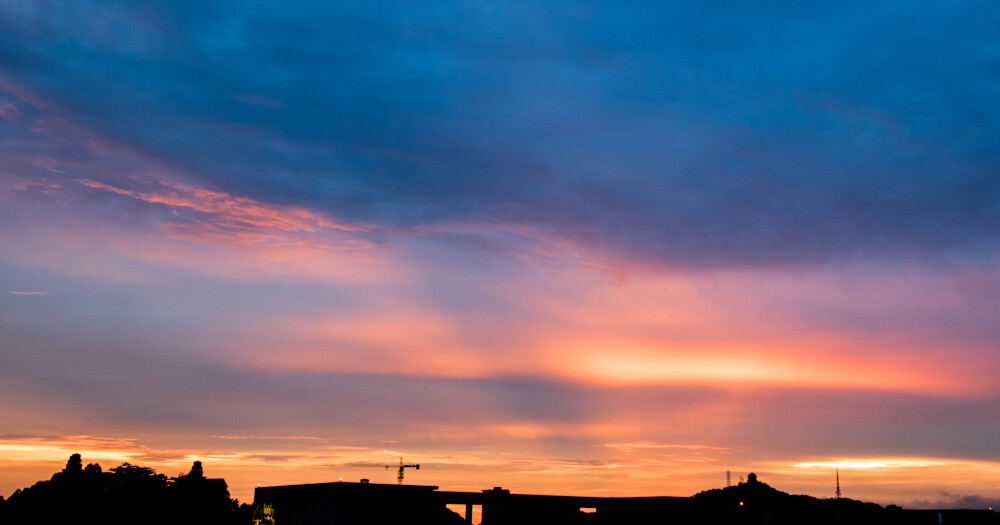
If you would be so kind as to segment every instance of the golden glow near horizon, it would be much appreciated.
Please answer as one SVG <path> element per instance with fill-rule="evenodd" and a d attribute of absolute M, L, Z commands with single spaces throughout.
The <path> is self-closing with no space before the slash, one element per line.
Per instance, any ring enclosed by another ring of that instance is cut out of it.
<path fill-rule="evenodd" d="M 651 443 L 606 443 L 604 448 L 615 452 L 604 461 L 582 462 L 500 453 L 455 454 L 451 451 L 406 451 L 376 447 L 330 445 L 325 439 L 309 436 L 235 437 L 219 436 L 218 440 L 263 442 L 268 440 L 300 443 L 284 456 L 272 448 L 256 449 L 234 447 L 212 450 L 158 450 L 141 444 L 138 440 L 105 439 L 86 436 L 68 436 L 56 438 L 6 438 L 0 441 L 0 465 L 13 474 L 31 472 L 43 479 L 60 469 L 70 454 L 80 452 L 85 463 L 98 462 L 105 470 L 126 461 L 153 468 L 169 476 L 185 471 L 195 459 L 204 462 L 206 475 L 227 478 L 232 495 L 245 502 L 252 500 L 252 487 L 367 478 L 379 483 L 394 483 L 395 470 L 383 468 L 394 464 L 401 457 L 419 457 L 424 469 L 407 474 L 409 483 L 438 485 L 443 490 L 479 490 L 500 484 L 517 492 L 574 495 L 667 495 L 684 496 L 723 485 L 723 476 L 726 469 L 743 474 L 753 471 L 780 490 L 829 498 L 831 473 L 838 467 L 850 498 L 873 500 L 881 504 L 909 502 L 928 495 L 921 490 L 929 477 L 936 481 L 935 490 L 968 490 L 983 480 L 1000 474 L 1000 462 L 959 460 L 948 458 L 848 458 L 792 462 L 732 460 L 732 450 L 699 445 Z M 0 493 L 8 494 L 24 484 L 8 476 L 0 476 Z M 899 494 L 912 493 L 911 500 L 899 499 Z"/>
<path fill-rule="evenodd" d="M 946 465 L 956 463 L 953 461 L 941 460 L 935 460 L 924 458 L 917 459 L 913 458 L 872 458 L 870 459 L 849 459 L 818 462 L 814 461 L 794 464 L 795 468 L 810 469 L 828 469 L 832 468 L 855 469 L 876 469 L 899 468 L 926 467 Z"/>

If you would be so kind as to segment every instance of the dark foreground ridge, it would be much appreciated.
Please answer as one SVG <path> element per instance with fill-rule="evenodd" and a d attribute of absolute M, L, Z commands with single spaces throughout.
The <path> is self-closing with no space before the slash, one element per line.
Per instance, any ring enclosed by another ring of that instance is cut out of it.
<path fill-rule="evenodd" d="M 705 491 L 690 497 L 634 497 L 612 498 L 513 494 L 501 488 L 472 492 L 439 491 L 435 486 L 377 484 L 341 482 L 256 488 L 254 505 L 241 505 L 230 497 L 225 479 L 205 478 L 200 461 L 195 461 L 189 473 L 170 478 L 149 468 L 125 463 L 106 472 L 97 464 L 82 465 L 80 454 L 73 454 L 62 471 L 28 488 L 16 490 L 6 501 L 0 496 L 0 525 L 95 523 L 109 524 L 282 525 L 461 525 L 480 520 L 482 525 L 643 525 L 647 524 L 846 525 L 1000 525 L 1000 515 L 989 510 L 910 510 L 847 499 L 820 499 L 778 491 L 750 474 L 746 483 Z"/>
<path fill-rule="evenodd" d="M 499 487 L 479 492 L 460 492 L 440 491 L 434 486 L 371 484 L 364 480 L 360 483 L 341 482 L 256 488 L 254 504 L 254 525 L 411 524 L 463 525 L 472 523 L 477 510 L 483 525 L 625 525 L 665 524 L 838 525 L 953 525 L 1000 524 L 1000 516 L 989 510 L 910 510 L 847 499 L 820 499 L 778 491 L 750 474 L 745 484 L 705 491 L 690 497 L 634 497 L 612 498 L 513 494 Z"/>

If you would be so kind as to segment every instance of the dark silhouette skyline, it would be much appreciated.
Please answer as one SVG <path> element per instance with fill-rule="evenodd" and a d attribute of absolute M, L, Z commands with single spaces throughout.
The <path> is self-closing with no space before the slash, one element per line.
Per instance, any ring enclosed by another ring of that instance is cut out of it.
<path fill-rule="evenodd" d="M 707 490 L 689 497 L 664 496 L 652 497 L 592 497 L 515 494 L 501 487 L 474 492 L 441 491 L 433 486 L 339 482 L 256 488 L 254 505 L 258 525 L 392 524 L 413 523 L 472 524 L 473 510 L 478 507 L 482 525 L 618 525 L 655 523 L 686 524 L 798 525 L 803 524 L 830 525 L 929 525 L 935 523 L 962 525 L 1000 525 L 1000 515 L 986 509 L 953 509 L 913 510 L 839 497 L 824 499 L 782 492 L 759 480 L 755 473 L 749 473 L 745 482 L 723 488 Z M 464 512 L 455 512 L 454 507 L 462 508 Z"/>
<path fill-rule="evenodd" d="M 843 524 L 866 525 L 994 525 L 1000 523 L 1000 514 L 985 509 L 954 509 L 912 510 L 843 498 L 822 499 L 785 493 L 759 480 L 755 473 L 749 473 L 744 482 L 722 488 L 705 490 L 689 497 L 593 497 L 516 494 L 500 487 L 474 492 L 439 491 L 436 486 L 339 482 L 256 488 L 254 503 L 241 505 L 230 497 L 225 479 L 206 477 L 201 461 L 194 461 L 189 472 L 172 478 L 148 468 L 126 462 L 105 471 L 95 462 L 84 466 L 81 454 L 70 455 L 64 468 L 51 476 L 0 500 L 0 523 L 13 525 L 43 523 L 70 523 L 100 515 L 100 522 L 114 524 L 139 523 L 159 525 L 182 523 L 229 525 L 461 525 L 471 523 L 474 507 L 485 525 L 620 525 L 658 523 L 736 523 L 744 525 Z"/>

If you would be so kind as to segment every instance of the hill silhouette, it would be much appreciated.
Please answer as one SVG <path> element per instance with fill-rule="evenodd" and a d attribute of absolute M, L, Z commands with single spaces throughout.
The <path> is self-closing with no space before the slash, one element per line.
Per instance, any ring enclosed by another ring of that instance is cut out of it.
<path fill-rule="evenodd" d="M 834 499 L 821 499 L 804 495 L 792 495 L 778 490 L 765 483 L 758 481 L 755 475 L 751 473 L 747 482 L 724 488 L 704 491 L 692 496 L 695 515 L 712 518 L 707 523 L 776 524 L 829 524 L 846 523 L 862 525 L 871 524 L 903 523 L 895 508 L 884 508 L 877 504 L 844 498 Z"/>

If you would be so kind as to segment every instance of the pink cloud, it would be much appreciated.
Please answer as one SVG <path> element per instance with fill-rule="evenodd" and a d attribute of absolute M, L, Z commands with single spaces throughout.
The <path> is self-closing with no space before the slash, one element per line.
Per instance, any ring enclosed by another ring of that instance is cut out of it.
<path fill-rule="evenodd" d="M 155 181 L 158 187 L 153 191 L 138 191 L 124 189 L 89 179 L 78 179 L 79 183 L 85 186 L 127 196 L 150 203 L 161 204 L 174 208 L 187 209 L 213 215 L 211 235 L 228 231 L 253 230 L 260 232 L 274 231 L 281 232 L 308 232 L 315 233 L 328 229 L 350 232 L 363 231 L 363 227 L 333 221 L 323 215 L 300 208 L 264 204 L 248 198 L 234 197 L 223 192 L 163 180 Z"/>
<path fill-rule="evenodd" d="M 286 334 L 280 355 L 269 350 L 276 342 L 249 343 L 245 349 L 246 365 L 268 369 L 416 375 L 443 377 L 481 377 L 530 376 L 599 385 L 702 385 L 727 389 L 776 387 L 827 390 L 893 391 L 958 397 L 991 395 L 995 390 L 994 363 L 971 342 L 962 350 L 968 359 L 945 359 L 954 349 L 918 331 L 906 329 L 908 314 L 920 319 L 922 306 L 910 295 L 938 285 L 933 273 L 885 287 L 870 300 L 858 293 L 838 295 L 831 276 L 741 275 L 648 275 L 634 282 L 620 283 L 586 270 L 565 269 L 557 274 L 539 268 L 497 288 L 487 280 L 475 284 L 480 294 L 505 298 L 507 317 L 480 317 L 400 300 L 351 312 L 290 318 L 279 316 L 264 322 Z M 852 307 L 858 300 L 871 301 L 871 309 L 894 304 L 893 320 L 878 330 L 821 323 L 823 311 Z M 799 296 L 802 290 L 834 289 L 821 301 Z M 791 304 L 798 304 L 796 315 L 814 317 L 808 324 L 786 314 Z M 840 277 L 867 291 L 866 277 Z"/>
<path fill-rule="evenodd" d="M 0 103 L 0 116 L 8 120 L 15 120 L 21 116 L 21 112 L 14 103 Z"/>

